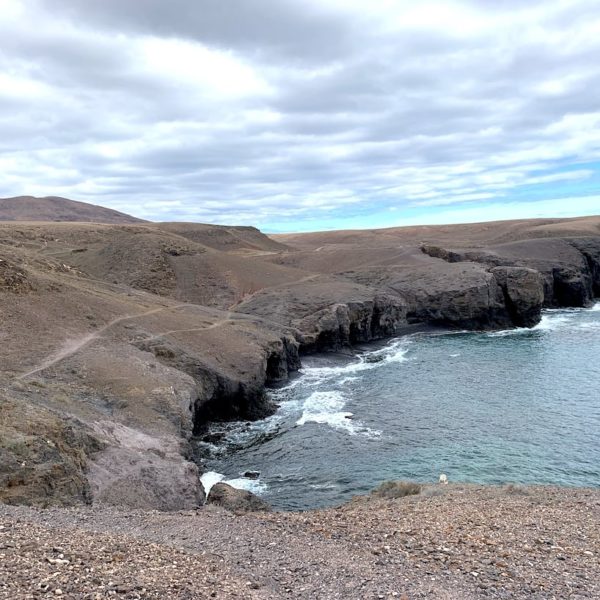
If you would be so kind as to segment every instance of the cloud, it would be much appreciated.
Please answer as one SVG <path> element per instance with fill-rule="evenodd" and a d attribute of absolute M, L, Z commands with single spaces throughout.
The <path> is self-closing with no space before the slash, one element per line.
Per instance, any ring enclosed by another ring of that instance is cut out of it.
<path fill-rule="evenodd" d="M 420 3 L 373 0 L 367 7 L 357 0 L 227 0 L 124 1 L 120 0 L 16 0 L 0 2 L 0 168 L 4 174 L 0 195 L 57 194 L 107 205 L 151 219 L 184 219 L 304 229 L 327 223 L 368 220 L 368 214 L 389 211 L 397 218 L 433 219 L 433 211 L 466 215 L 464 204 L 484 218 L 528 201 L 567 195 L 582 212 L 591 210 L 589 200 L 599 188 L 600 129 L 600 8 L 591 0 L 528 2 L 425 1 Z"/>

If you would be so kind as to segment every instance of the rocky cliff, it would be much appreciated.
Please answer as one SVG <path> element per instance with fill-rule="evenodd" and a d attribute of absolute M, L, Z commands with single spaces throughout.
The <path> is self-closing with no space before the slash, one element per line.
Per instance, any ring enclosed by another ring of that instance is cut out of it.
<path fill-rule="evenodd" d="M 579 223 L 489 225 L 484 233 L 471 227 L 339 233 L 293 237 L 294 248 L 283 239 L 274 242 L 255 229 L 186 224 L 0 224 L 0 424 L 0 500 L 11 503 L 56 504 L 99 502 L 168 510 L 191 508 L 204 500 L 190 441 L 212 421 L 261 418 L 275 411 L 264 386 L 283 381 L 300 366 L 301 353 L 346 349 L 354 344 L 392 337 L 414 324 L 461 329 L 498 329 L 536 325 L 543 307 L 588 306 L 600 292 L 600 219 L 585 222 L 585 236 Z"/>

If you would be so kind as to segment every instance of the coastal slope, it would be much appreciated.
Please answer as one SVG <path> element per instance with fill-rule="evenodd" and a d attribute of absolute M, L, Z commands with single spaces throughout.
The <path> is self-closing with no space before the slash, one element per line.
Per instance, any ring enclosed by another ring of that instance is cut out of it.
<path fill-rule="evenodd" d="M 300 366 L 303 353 L 347 349 L 353 344 L 392 337 L 419 328 L 499 329 L 537 324 L 543 307 L 589 305 L 600 291 L 600 216 L 578 219 L 292 235 L 271 238 L 252 227 L 230 227 L 188 223 L 0 223 L 0 415 L 0 500 L 11 504 L 62 505 L 100 502 L 131 507 L 181 511 L 204 503 L 204 493 L 198 477 L 202 465 L 190 443 L 211 421 L 264 418 L 276 409 L 265 393 L 265 385 L 283 381 Z"/>

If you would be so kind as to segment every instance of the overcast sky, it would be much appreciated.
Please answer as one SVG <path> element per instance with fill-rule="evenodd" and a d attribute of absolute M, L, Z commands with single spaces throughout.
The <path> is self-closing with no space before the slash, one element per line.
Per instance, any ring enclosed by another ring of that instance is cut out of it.
<path fill-rule="evenodd" d="M 478 0 L 450 2 L 371 0 L 0 0 L 0 195 L 57 195 L 100 204 L 153 220 L 179 220 L 256 225 L 268 231 L 290 231 L 600 213 L 600 5 L 597 0 Z"/>

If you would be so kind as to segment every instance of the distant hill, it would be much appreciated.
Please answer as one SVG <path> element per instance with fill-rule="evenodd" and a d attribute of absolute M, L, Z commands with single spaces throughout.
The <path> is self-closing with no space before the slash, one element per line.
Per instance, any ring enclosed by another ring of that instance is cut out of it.
<path fill-rule="evenodd" d="M 0 221 L 32 221 L 55 222 L 91 222 L 113 224 L 141 223 L 145 221 L 124 213 L 100 206 L 71 200 L 59 197 L 50 197 L 38 198 L 30 196 L 21 196 L 9 198 L 0 198 Z"/>

